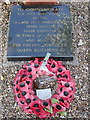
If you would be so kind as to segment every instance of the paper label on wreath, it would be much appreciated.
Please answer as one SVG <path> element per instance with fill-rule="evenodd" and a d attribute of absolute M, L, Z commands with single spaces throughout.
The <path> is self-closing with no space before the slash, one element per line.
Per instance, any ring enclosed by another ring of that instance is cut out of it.
<path fill-rule="evenodd" d="M 52 94 L 51 93 L 51 88 L 47 88 L 49 89 L 37 89 L 36 92 L 37 96 L 42 100 L 48 99 L 51 98 Z"/>

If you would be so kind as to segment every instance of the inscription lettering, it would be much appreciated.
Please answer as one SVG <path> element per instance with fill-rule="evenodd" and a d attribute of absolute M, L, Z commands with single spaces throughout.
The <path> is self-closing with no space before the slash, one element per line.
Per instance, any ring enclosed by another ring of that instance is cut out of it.
<path fill-rule="evenodd" d="M 16 37 L 34 37 L 36 35 L 32 34 L 17 34 Z"/>
<path fill-rule="evenodd" d="M 14 47 L 20 47 L 21 45 L 22 44 L 15 43 L 11 45 Z"/>
<path fill-rule="evenodd" d="M 23 47 L 35 47 L 40 46 L 40 44 L 23 44 Z"/>
<path fill-rule="evenodd" d="M 33 50 L 31 49 L 17 49 L 17 52 L 31 52 Z"/>
<path fill-rule="evenodd" d="M 28 28 L 37 28 L 37 25 L 29 25 L 25 26 Z"/>
<path fill-rule="evenodd" d="M 44 11 L 54 11 L 54 8 L 38 8 L 40 9 L 36 8 L 28 8 L 26 9 L 24 10 L 26 11 L 37 11 L 35 10 Z M 18 11 L 25 11 L 23 10 L 25 9 L 19 8 L 18 7 Z M 58 8 L 58 11 L 63 10 L 60 8 Z"/>
<path fill-rule="evenodd" d="M 29 21 L 12 21 L 12 23 L 17 24 L 29 24 Z"/>
<path fill-rule="evenodd" d="M 42 46 L 46 47 L 50 47 L 56 45 L 54 46 L 57 46 L 58 48 L 59 44 L 55 45 L 55 44 L 45 44 Z"/>
<path fill-rule="evenodd" d="M 35 13 L 33 12 L 29 13 L 25 14 L 27 15 L 35 15 Z"/>
<path fill-rule="evenodd" d="M 33 39 L 26 39 L 26 42 L 35 42 L 35 40 Z"/>
<path fill-rule="evenodd" d="M 43 19 L 47 20 L 47 17 L 39 17 L 39 19 Z M 38 19 L 38 17 L 32 17 L 32 19 Z"/>
<path fill-rule="evenodd" d="M 26 24 L 35 23 L 39 23 L 52 24 L 57 23 L 57 21 L 47 21 L 41 20 L 43 21 L 36 21 L 38 22 L 32 21 L 12 21 L 13 24 Z"/>
<path fill-rule="evenodd" d="M 25 33 L 29 32 L 33 32 L 34 34 L 35 30 L 24 30 L 24 32 L 27 32 Z"/>
<path fill-rule="evenodd" d="M 37 32 L 54 32 L 55 34 L 56 30 L 37 30 Z"/>
<path fill-rule="evenodd" d="M 17 13 L 17 15 L 25 15 L 25 13 Z"/>
<path fill-rule="evenodd" d="M 50 49 L 34 49 L 34 52 L 52 52 L 50 51 L 56 52 L 59 50 L 57 49 L 52 49 L 54 48 Z"/>

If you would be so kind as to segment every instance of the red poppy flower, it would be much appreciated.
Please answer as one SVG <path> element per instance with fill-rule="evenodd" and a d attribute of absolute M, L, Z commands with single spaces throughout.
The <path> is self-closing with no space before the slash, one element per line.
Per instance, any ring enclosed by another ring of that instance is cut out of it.
<path fill-rule="evenodd" d="M 52 64 L 47 64 L 47 69 L 48 67 L 49 71 L 54 72 L 56 72 L 58 68 L 58 64 L 55 60 L 54 62 L 51 58 L 51 62 L 49 61 L 47 62 Z"/>
<path fill-rule="evenodd" d="M 20 69 L 18 73 L 20 75 L 24 74 L 25 70 L 24 69 Z"/>
<path fill-rule="evenodd" d="M 50 117 L 51 114 L 48 112 L 42 109 L 41 108 L 41 113 L 43 114 L 39 114 L 39 116 L 38 117 L 42 119 L 44 119 Z"/>
<path fill-rule="evenodd" d="M 33 110 L 29 108 L 31 107 L 26 107 L 26 110 L 24 107 L 24 112 L 27 113 L 32 114 L 36 114 L 32 111 Z"/>
<path fill-rule="evenodd" d="M 71 107 L 70 106 L 70 104 L 71 103 L 67 102 L 67 100 L 60 96 L 61 95 L 55 94 L 51 97 L 57 99 L 59 102 L 59 104 L 67 108 Z"/>
<path fill-rule="evenodd" d="M 52 105 L 51 100 L 52 99 L 48 99 L 41 101 L 41 104 L 43 107 L 44 108 L 50 109 L 51 105 Z"/>
<path fill-rule="evenodd" d="M 52 105 L 53 107 L 53 113 L 62 112 L 60 111 L 65 111 L 67 109 L 65 107 L 60 104 L 57 103 Z"/>
<path fill-rule="evenodd" d="M 61 97 L 68 101 L 72 101 L 73 99 L 73 94 L 74 94 L 69 87 L 60 87 L 62 88 L 58 87 L 56 90 L 56 91 L 59 95 Z M 71 96 L 72 96 L 72 97 L 71 98 Z"/>

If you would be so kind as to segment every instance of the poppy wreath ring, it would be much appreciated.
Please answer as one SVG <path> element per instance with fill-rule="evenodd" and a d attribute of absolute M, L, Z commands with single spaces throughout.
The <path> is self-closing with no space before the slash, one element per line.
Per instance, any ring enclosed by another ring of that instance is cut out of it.
<path fill-rule="evenodd" d="M 41 70 L 40 69 L 41 64 L 42 66 L 43 60 L 42 61 L 37 58 L 34 59 L 36 60 L 32 60 L 28 63 L 23 65 L 22 68 L 23 69 L 20 69 L 16 75 L 14 80 L 13 83 L 14 84 L 13 89 L 15 96 L 15 98 L 18 104 L 23 110 L 24 112 L 37 115 L 40 118 L 48 118 L 60 113 L 60 112 L 65 111 L 68 107 L 69 109 L 70 105 L 74 98 L 74 94 L 76 90 L 75 89 L 75 83 L 70 74 L 70 71 L 68 70 L 63 66 L 61 61 L 54 61 L 53 59 L 49 59 L 47 62 L 46 67 L 50 72 L 46 72 L 47 71 Z M 51 76 L 53 75 L 50 73 L 51 72 L 55 75 L 56 79 L 57 86 L 55 94 L 52 95 L 50 99 L 42 100 L 37 96 L 36 95 L 33 89 L 33 83 L 35 79 L 42 75 Z"/>

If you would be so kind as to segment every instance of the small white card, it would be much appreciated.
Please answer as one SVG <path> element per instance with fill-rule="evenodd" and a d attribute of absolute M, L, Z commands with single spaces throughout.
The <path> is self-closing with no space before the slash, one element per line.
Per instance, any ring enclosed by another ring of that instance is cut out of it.
<path fill-rule="evenodd" d="M 37 89 L 36 92 L 37 96 L 42 100 L 48 99 L 51 98 L 52 94 L 51 93 L 51 88 L 47 88 L 49 89 Z"/>

